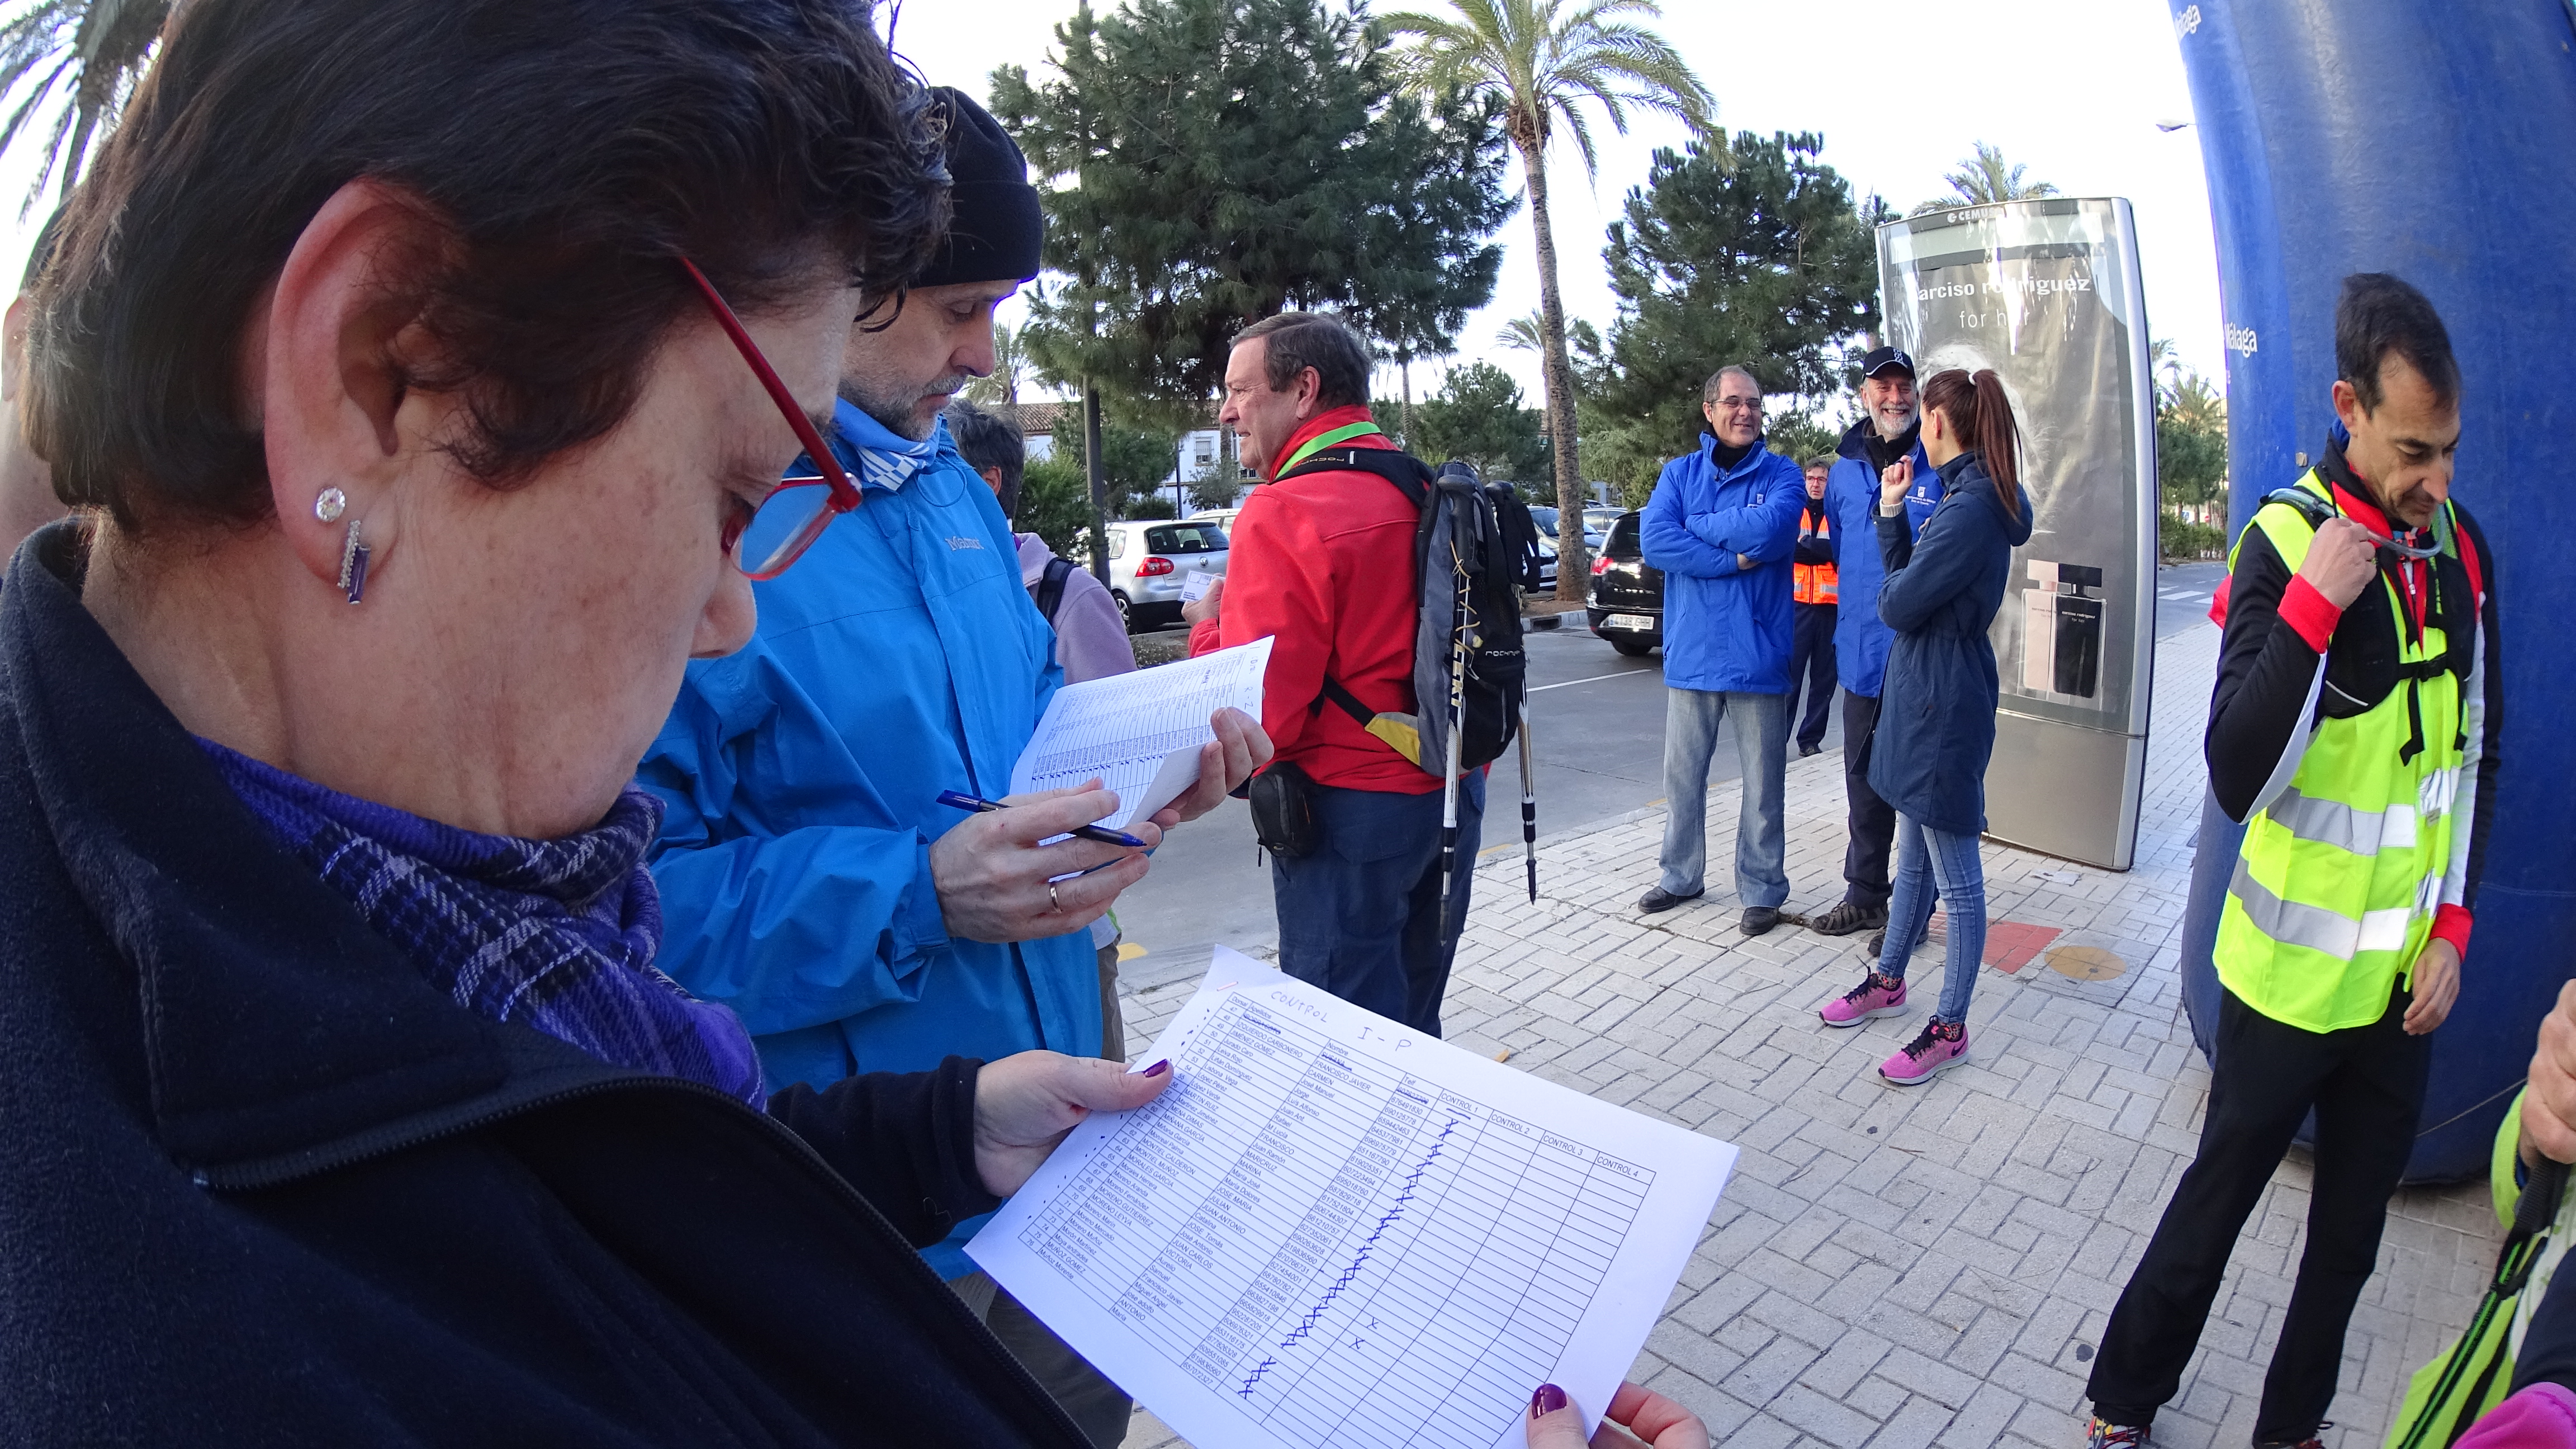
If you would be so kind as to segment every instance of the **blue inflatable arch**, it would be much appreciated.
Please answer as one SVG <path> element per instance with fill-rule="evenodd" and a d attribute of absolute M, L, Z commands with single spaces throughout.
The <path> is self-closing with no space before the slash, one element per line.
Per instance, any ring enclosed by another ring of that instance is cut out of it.
<path fill-rule="evenodd" d="M 2567 0 L 2190 0 L 2170 6 L 2192 89 L 2217 234 L 2226 329 L 2232 528 L 2241 528 L 2261 495 L 2292 480 L 2322 445 L 2331 415 L 2332 311 L 2341 277 L 2356 271 L 2393 271 L 2425 290 L 2445 317 L 2463 374 L 2464 427 L 2455 496 L 2478 516 L 2497 556 L 2507 703 L 2501 786 L 2459 1004 L 2435 1038 L 2431 1086 L 2408 1179 L 2434 1182 L 2482 1174 L 2494 1128 L 2526 1071 L 2537 1026 L 2576 967 L 2576 456 L 2576 16 Z M 2211 805 L 2205 811 L 2182 953 L 2186 1003 L 2206 1054 L 2219 996 L 2209 953 L 2240 831 Z"/>

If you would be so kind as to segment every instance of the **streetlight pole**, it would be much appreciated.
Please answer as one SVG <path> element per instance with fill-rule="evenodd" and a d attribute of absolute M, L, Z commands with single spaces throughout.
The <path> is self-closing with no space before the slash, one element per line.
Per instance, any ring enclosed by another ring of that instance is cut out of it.
<path fill-rule="evenodd" d="M 1087 480 L 1091 504 L 1091 569 L 1105 587 L 1109 582 L 1105 517 L 1107 494 L 1102 451 L 1102 423 L 1097 387 L 1087 375 L 1083 385 L 1083 423 L 1085 442 Z"/>

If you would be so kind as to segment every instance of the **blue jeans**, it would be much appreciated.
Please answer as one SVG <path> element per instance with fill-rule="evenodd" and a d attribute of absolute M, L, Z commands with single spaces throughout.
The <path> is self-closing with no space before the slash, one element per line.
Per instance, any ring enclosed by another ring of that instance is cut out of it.
<path fill-rule="evenodd" d="M 1938 898 L 1947 915 L 1945 979 L 1934 1019 L 1944 1023 L 1963 1023 L 1980 965 L 1986 931 L 1984 891 L 1977 836 L 1928 828 L 1900 812 L 1897 817 L 1896 840 L 1898 857 L 1887 934 L 1878 971 L 1888 977 L 1902 981 L 1910 955 L 1927 928 L 1937 886 Z"/>
<path fill-rule="evenodd" d="M 1273 859 L 1274 900 L 1280 929 L 1281 971 L 1360 1007 L 1436 1037 L 1440 1032 L 1440 1006 L 1469 901 L 1485 795 L 1484 773 L 1476 770 L 1459 782 L 1457 860 L 1445 914 L 1440 899 L 1442 794 L 1438 790 L 1416 795 L 1318 785 L 1315 804 L 1323 844 L 1304 860 Z"/>
<path fill-rule="evenodd" d="M 1662 890 L 1683 897 L 1703 891 L 1706 859 L 1705 810 L 1709 768 L 1721 725 L 1731 720 L 1740 767 L 1741 791 L 1736 854 L 1736 891 L 1743 906 L 1778 908 L 1788 898 L 1783 817 L 1786 712 L 1784 695 L 1669 689 L 1664 760 L 1668 821 L 1660 858 Z"/>

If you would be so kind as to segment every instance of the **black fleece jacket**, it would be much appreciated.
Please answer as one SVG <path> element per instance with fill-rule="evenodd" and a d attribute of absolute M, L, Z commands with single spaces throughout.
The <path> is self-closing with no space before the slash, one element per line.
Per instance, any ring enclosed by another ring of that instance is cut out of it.
<path fill-rule="evenodd" d="M 1800 531 L 1793 547 L 1793 562 L 1808 565 L 1822 564 L 1831 565 L 1836 561 L 1835 545 L 1828 532 L 1829 522 L 1824 503 L 1821 499 L 1811 499 L 1805 505 L 1800 524 Z"/>
<path fill-rule="evenodd" d="M 490 1023 L 454 1005 L 307 869 L 275 846 L 79 602 L 80 535 L 61 523 L 28 541 L 0 593 L 0 1406 L 0 1445 L 1082 1445 L 1078 1431 L 912 1250 L 993 1201 L 972 1175 L 970 1116 L 977 1062 L 780 1093 L 767 1117 L 711 1088 L 612 1066 L 524 1027 Z"/>

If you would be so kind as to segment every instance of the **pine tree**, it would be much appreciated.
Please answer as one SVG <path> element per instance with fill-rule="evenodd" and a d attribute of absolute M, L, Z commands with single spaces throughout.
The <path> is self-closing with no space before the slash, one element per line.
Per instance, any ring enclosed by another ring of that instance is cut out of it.
<path fill-rule="evenodd" d="M 1539 411 L 1526 405 L 1520 385 L 1505 371 L 1489 363 L 1477 362 L 1451 369 L 1440 391 L 1417 408 L 1417 437 L 1408 441 L 1414 452 L 1436 465 L 1452 458 L 1468 461 L 1486 478 L 1523 484 L 1545 483 L 1553 493 L 1553 471 Z"/>
<path fill-rule="evenodd" d="M 1814 134 L 1759 136 L 1743 131 L 1730 142 L 1693 143 L 1686 153 L 1657 151 L 1645 186 L 1631 190 L 1604 252 L 1619 310 L 1606 338 L 1582 357 L 1586 436 L 1602 445 L 1589 455 L 1625 493 L 1651 482 L 1664 460 L 1692 449 L 1705 426 L 1700 406 L 1703 381 L 1724 364 L 1746 365 L 1780 407 L 1836 393 L 1847 382 L 1837 344 L 1876 327 L 1877 266 L 1871 222 L 1884 208 L 1872 197 L 1868 218 L 1855 204 L 1849 183 L 1817 159 L 1823 140 Z"/>
<path fill-rule="evenodd" d="M 1066 280 L 1034 298 L 1024 342 L 1051 376 L 1090 379 L 1131 408 L 1160 403 L 1176 420 L 1218 391 L 1230 338 L 1246 324 L 1291 308 L 1342 310 L 1362 332 L 1409 357 L 1446 352 L 1464 315 L 1491 297 L 1500 251 L 1483 240 L 1510 214 L 1501 184 L 1502 141 L 1493 108 L 1469 95 L 1419 101 L 1399 96 L 1381 37 L 1354 15 L 1305 0 L 1132 0 L 1105 18 L 1086 4 L 1056 30 L 1055 74 L 1036 82 L 1019 66 L 995 71 L 992 107 L 1032 159 L 1048 218 L 1045 263 Z"/>

